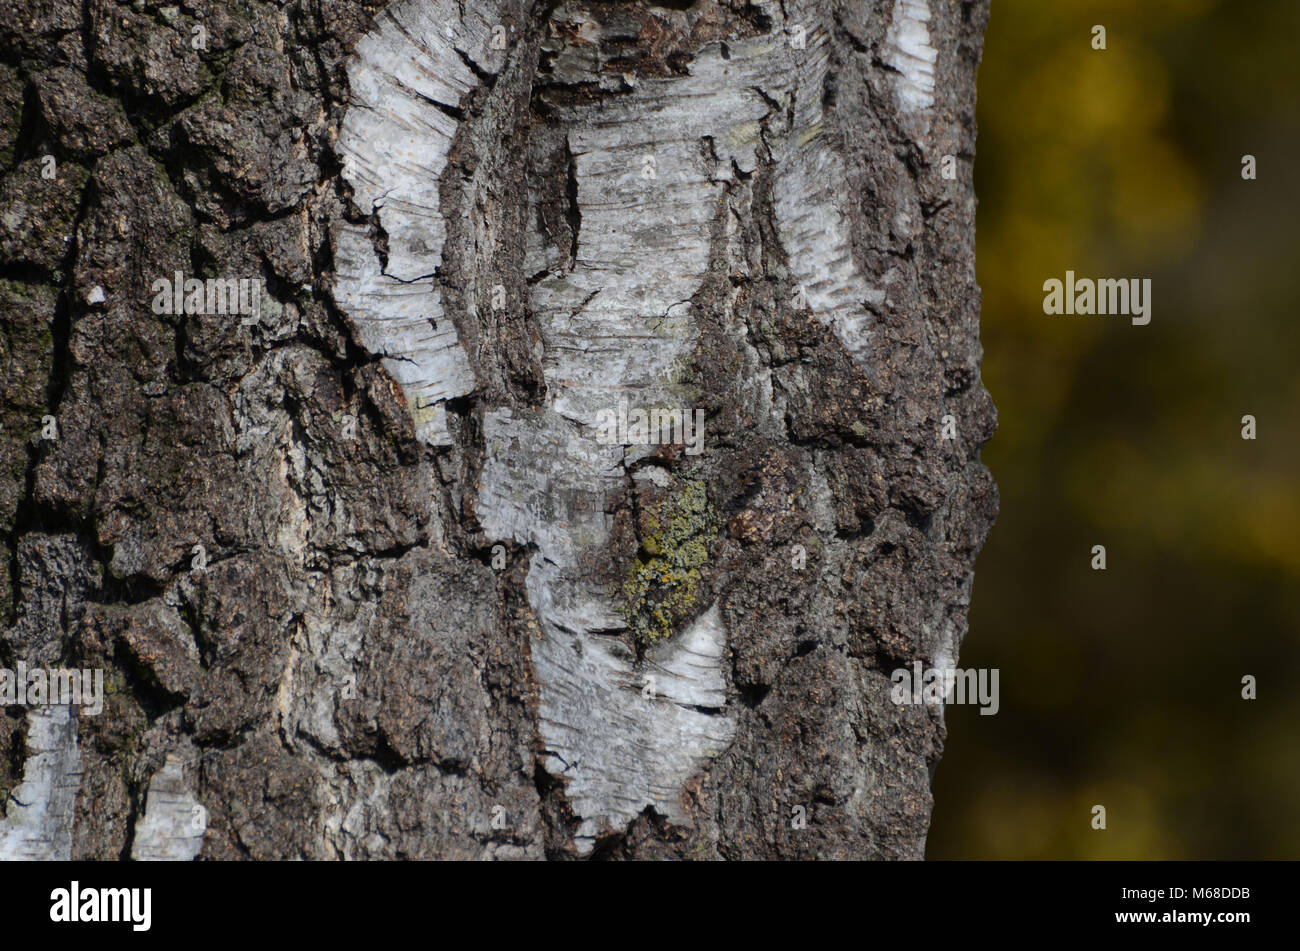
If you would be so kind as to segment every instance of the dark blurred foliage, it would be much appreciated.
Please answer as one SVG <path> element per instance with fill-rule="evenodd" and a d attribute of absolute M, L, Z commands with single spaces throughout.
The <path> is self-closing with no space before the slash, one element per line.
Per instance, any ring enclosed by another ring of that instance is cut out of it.
<path fill-rule="evenodd" d="M 1001 668 L 1001 710 L 982 717 L 974 706 L 948 708 L 949 744 L 936 776 L 930 858 L 1300 858 L 1300 372 L 1297 150 L 1300 146 L 1300 4 L 1292 0 L 994 0 L 978 84 L 978 277 L 983 290 L 984 379 L 999 409 L 1000 429 L 983 453 L 1001 492 L 1001 516 L 977 564 L 970 624 L 959 666 Z M 1142 328 L 1121 317 L 1044 316 L 1042 283 L 1071 269 L 1080 277 L 1151 277 L 1152 322 Z M 1108 570 L 1091 570 L 1091 547 L 1106 545 Z M 1242 155 L 1258 158 L 1258 180 L 1241 179 Z M 1092 805 L 1107 807 L 1107 830 L 1091 829 Z M 1241 699 L 1245 674 L 1258 677 L 1258 700 Z M 1107 27 L 1107 50 L 1092 50 L 1092 25 Z M 1240 438 L 1245 413 L 1259 421 L 1256 441 Z"/>

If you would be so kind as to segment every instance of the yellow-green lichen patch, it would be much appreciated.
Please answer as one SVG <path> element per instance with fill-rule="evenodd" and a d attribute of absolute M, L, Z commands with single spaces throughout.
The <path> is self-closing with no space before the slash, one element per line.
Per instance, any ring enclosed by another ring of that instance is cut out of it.
<path fill-rule="evenodd" d="M 718 535 L 720 520 L 708 501 L 705 483 L 692 480 L 684 484 L 656 506 L 645 521 L 649 531 L 641 541 L 641 549 L 621 587 L 621 607 L 636 640 L 644 645 L 669 637 L 680 623 L 696 612 L 703 581 L 703 570 L 708 560 L 710 548 Z"/>

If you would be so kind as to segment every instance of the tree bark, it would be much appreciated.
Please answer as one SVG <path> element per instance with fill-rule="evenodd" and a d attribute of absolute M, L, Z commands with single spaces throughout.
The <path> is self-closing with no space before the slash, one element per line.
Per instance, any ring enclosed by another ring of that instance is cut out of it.
<path fill-rule="evenodd" d="M 211 0 L 0 0 L 0 243 L 5 392 L 0 507 L 9 553 L 0 573 L 0 664 L 106 670 L 102 714 L 8 706 L 0 716 L 0 858 L 923 858 L 944 708 L 891 703 L 891 670 L 957 663 L 977 553 L 996 513 L 996 491 L 978 456 L 996 417 L 980 381 L 973 200 L 974 92 L 987 0 L 581 0 Z M 174 278 L 265 283 L 257 313 L 235 314 L 157 291 Z M 659 442 L 636 438 L 636 412 L 654 408 L 704 422 Z"/>

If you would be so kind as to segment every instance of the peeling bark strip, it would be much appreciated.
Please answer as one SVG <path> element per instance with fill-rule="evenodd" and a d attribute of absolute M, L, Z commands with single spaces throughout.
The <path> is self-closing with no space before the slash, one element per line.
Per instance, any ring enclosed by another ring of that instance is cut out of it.
<path fill-rule="evenodd" d="M 717 44 L 696 55 L 686 78 L 638 80 L 629 90 L 591 105 L 556 103 L 549 124 L 553 134 L 534 137 L 534 165 L 541 165 L 558 137 L 570 159 L 577 221 L 568 266 L 555 265 L 558 249 L 538 225 L 543 220 L 534 195 L 525 271 L 549 273 L 531 288 L 530 306 L 542 329 L 547 405 L 537 416 L 516 422 L 509 410 L 489 412 L 484 420 L 487 454 L 477 510 L 488 536 L 536 545 L 529 569 L 529 601 L 544 631 L 532 650 L 540 697 L 539 731 L 547 752 L 546 769 L 567 780 L 566 795 L 582 822 L 577 834 L 580 853 L 592 850 L 598 833 L 622 830 L 648 806 L 675 822 L 687 821 L 679 801 L 684 783 L 731 740 L 736 725 L 722 702 L 699 702 L 725 682 L 720 667 L 724 638 L 716 604 L 678 641 L 659 647 L 641 664 L 612 634 L 628 627 L 609 593 L 582 556 L 609 548 L 613 520 L 604 503 L 629 479 L 628 469 L 647 450 L 600 445 L 598 416 L 626 398 L 635 406 L 694 404 L 690 361 L 699 336 L 691 305 L 708 271 L 711 234 L 719 200 L 732 176 L 754 172 L 765 102 L 748 88 L 764 75 L 742 56 L 724 60 Z M 603 76 L 576 48 L 565 44 L 553 51 L 552 75 L 569 85 L 599 84 Z M 593 44 L 605 39 L 597 15 L 562 6 L 551 16 Z M 529 437 L 552 445 L 552 480 L 540 488 L 527 464 Z M 663 675 L 680 689 L 642 692 L 648 677 Z M 492 438 L 506 420 L 523 427 L 524 439 Z"/>
<path fill-rule="evenodd" d="M 337 301 L 354 322 L 361 344 L 384 358 L 385 369 L 402 387 L 421 441 L 436 445 L 449 444 L 444 403 L 473 390 L 473 375 L 453 324 L 446 316 L 435 277 L 443 263 L 442 246 L 447 234 L 439 198 L 439 184 L 456 130 L 461 100 L 479 82 L 478 75 L 496 75 L 505 61 L 504 43 L 492 50 L 493 30 L 505 28 L 507 11 L 526 15 L 533 0 L 505 0 L 467 4 L 449 0 L 396 0 L 377 18 L 376 27 L 359 42 L 348 72 L 352 98 L 339 138 L 345 178 L 354 190 L 355 201 L 388 237 L 386 253 L 380 251 L 369 228 L 344 222 L 336 230 Z"/>
<path fill-rule="evenodd" d="M 0 709 L 0 857 L 188 859 L 553 858 L 921 858 L 930 816 L 930 778 L 945 740 L 942 708 L 891 703 L 893 668 L 957 664 L 977 554 L 997 508 L 979 453 L 995 419 L 980 378 L 970 174 L 943 179 L 941 159 L 972 160 L 974 81 L 988 5 L 982 0 L 306 0 L 142 6 L 127 0 L 43 0 L 40 13 L 0 19 L 0 302 L 6 363 L 0 439 L 0 664 L 105 670 L 104 713 Z M 260 281 L 261 314 L 153 313 L 151 285 L 179 274 Z M 601 422 L 622 408 L 702 415 L 703 449 L 602 439 Z"/>
<path fill-rule="evenodd" d="M 899 108 L 908 113 L 929 109 L 934 103 L 935 81 L 935 63 L 939 53 L 930 43 L 928 24 L 931 18 L 928 0 L 896 0 L 885 40 L 886 48 L 885 62 L 899 72 L 896 86 Z"/>
<path fill-rule="evenodd" d="M 72 857 L 73 831 L 76 799 L 81 783 L 81 766 L 77 738 L 77 713 L 73 706 L 54 706 L 37 709 L 28 716 L 27 756 L 22 783 L 10 791 L 4 821 L 0 823 L 0 860 L 68 860 Z"/>
<path fill-rule="evenodd" d="M 173 861 L 191 861 L 199 855 L 207 825 L 207 813 L 194 796 L 191 786 L 185 779 L 183 762 L 175 755 L 169 756 L 163 768 L 151 778 L 144 817 L 136 826 L 131 858 L 136 860 Z"/>

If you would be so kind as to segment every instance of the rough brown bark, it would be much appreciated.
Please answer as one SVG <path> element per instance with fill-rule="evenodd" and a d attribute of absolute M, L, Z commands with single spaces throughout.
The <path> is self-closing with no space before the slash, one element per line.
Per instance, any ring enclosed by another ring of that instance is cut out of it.
<path fill-rule="evenodd" d="M 931 808 L 929 781 L 944 743 L 943 709 L 890 703 L 891 669 L 957 660 L 977 554 L 996 511 L 996 490 L 977 458 L 996 421 L 979 377 L 978 294 L 974 274 L 974 83 L 988 3 L 954 0 L 451 3 L 438 15 L 480 45 L 451 65 L 468 77 L 457 102 L 429 103 L 453 132 L 436 185 L 441 246 L 431 250 L 367 192 L 346 144 L 358 48 L 395 14 L 380 0 L 184 0 L 0 0 L 0 343 L 4 348 L 0 520 L 8 546 L 0 574 L 0 662 L 106 668 L 111 686 L 103 714 L 76 722 L 75 814 L 60 848 L 75 858 L 175 855 L 208 858 L 542 857 L 922 857 Z M 664 643 L 649 648 L 614 620 L 566 629 L 558 601 L 583 616 L 647 554 L 648 513 L 669 511 L 688 486 L 701 486 L 720 522 L 692 601 Z M 577 475 L 588 449 L 555 447 L 556 433 L 580 432 L 592 391 L 621 386 L 707 410 L 706 452 L 615 453 L 608 481 Z M 426 359 L 376 344 L 389 274 L 434 299 L 467 384 L 418 404 L 401 368 Z M 151 282 L 179 271 L 190 277 L 264 277 L 271 300 L 251 327 L 227 314 L 155 315 Z M 719 638 L 717 689 L 683 675 L 677 696 L 642 700 L 645 672 L 671 666 L 703 624 Z M 661 189 L 643 194 L 635 214 L 609 212 L 619 145 L 657 155 Z M 34 758 L 25 709 L 0 711 L 0 791 L 13 790 Z M 608 671 L 562 681 L 570 649 L 609 658 Z M 684 89 L 701 95 L 702 116 L 654 125 Z M 632 266 L 603 265 L 635 227 L 647 254 Z M 621 304 L 672 284 L 668 311 Z M 565 357 L 605 333 L 612 356 Z M 171 822 L 172 814 L 203 819 L 193 843 Z M 481 48 L 494 23 L 507 28 L 506 50 Z M 623 735 L 648 745 L 640 760 L 615 747 Z M 637 374 L 667 353 L 672 374 Z M 437 270 L 401 272 L 432 252 Z M 955 417 L 957 439 L 940 439 L 943 416 Z M 956 157 L 957 180 L 941 176 L 942 156 Z"/>

